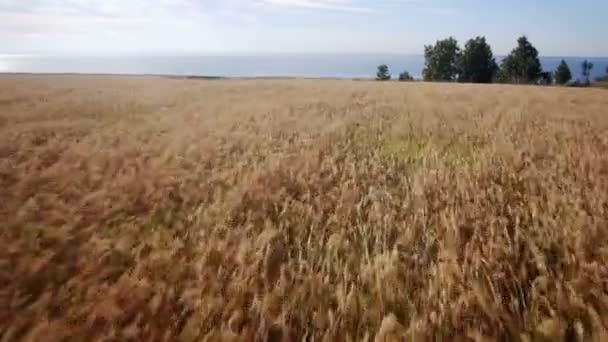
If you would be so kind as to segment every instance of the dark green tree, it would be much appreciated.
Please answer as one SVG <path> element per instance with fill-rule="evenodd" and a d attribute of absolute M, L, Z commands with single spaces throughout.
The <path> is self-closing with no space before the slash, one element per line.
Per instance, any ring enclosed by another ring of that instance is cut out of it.
<path fill-rule="evenodd" d="M 408 71 L 403 71 L 403 72 L 399 74 L 399 81 L 412 81 L 413 79 L 413 78 Z"/>
<path fill-rule="evenodd" d="M 423 70 L 423 76 L 426 81 L 451 81 L 457 79 L 459 73 L 458 64 L 460 53 L 460 49 L 457 41 L 452 36 L 446 39 L 437 41 L 435 45 L 425 46 L 425 66 Z"/>
<path fill-rule="evenodd" d="M 512 83 L 533 83 L 537 81 L 541 75 L 542 67 L 538 55 L 538 51 L 529 41 L 524 35 L 517 40 L 518 45 L 511 52 L 503 61 L 499 75 L 501 81 Z"/>
<path fill-rule="evenodd" d="M 596 81 L 600 82 L 604 82 L 608 81 L 608 65 L 605 70 L 605 75 L 600 76 L 596 77 Z"/>
<path fill-rule="evenodd" d="M 391 75 L 388 66 L 385 64 L 381 64 L 383 65 L 379 65 L 377 69 L 377 80 L 382 81 L 390 80 L 391 79 Z"/>
<path fill-rule="evenodd" d="M 591 70 L 593 69 L 594 65 L 593 63 L 585 59 L 582 63 L 581 68 L 582 66 L 582 72 L 583 80 L 587 86 L 588 85 L 590 84 L 590 78 Z"/>
<path fill-rule="evenodd" d="M 541 72 L 538 79 L 537 84 L 548 85 L 550 85 L 554 83 L 554 78 L 552 73 L 550 72 Z"/>
<path fill-rule="evenodd" d="M 485 37 L 477 37 L 467 42 L 459 61 L 459 68 L 460 72 L 459 77 L 459 81 L 463 82 L 486 83 L 491 83 L 498 69 L 497 65 L 490 46 L 487 43 Z"/>
<path fill-rule="evenodd" d="M 599 76 L 596 80 L 600 82 L 603 82 L 608 81 L 608 65 L 605 70 L 605 75 L 601 76 Z"/>
<path fill-rule="evenodd" d="M 555 72 L 555 79 L 556 83 L 562 85 L 567 83 L 572 79 L 572 75 L 569 67 L 565 60 L 562 59 L 562 60 Z"/>

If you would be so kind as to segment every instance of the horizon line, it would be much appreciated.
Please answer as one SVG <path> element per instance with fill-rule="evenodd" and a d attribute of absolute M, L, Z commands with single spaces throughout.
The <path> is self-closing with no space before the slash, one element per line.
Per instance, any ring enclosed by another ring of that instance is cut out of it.
<path fill-rule="evenodd" d="M 242 52 L 229 51 L 221 52 L 179 52 L 144 52 L 138 53 L 134 52 L 122 53 L 87 53 L 83 52 L 71 53 L 0 53 L 0 58 L 35 57 L 207 57 L 211 56 L 226 57 L 235 57 L 281 55 L 356 55 L 385 56 L 389 55 L 398 56 L 424 57 L 424 54 L 418 53 L 386 52 L 288 52 L 290 51 Z M 539 58 L 583 58 L 606 59 L 608 55 L 604 56 L 582 55 L 547 55 L 539 54 Z M 509 54 L 494 54 L 494 57 L 504 57 Z"/>

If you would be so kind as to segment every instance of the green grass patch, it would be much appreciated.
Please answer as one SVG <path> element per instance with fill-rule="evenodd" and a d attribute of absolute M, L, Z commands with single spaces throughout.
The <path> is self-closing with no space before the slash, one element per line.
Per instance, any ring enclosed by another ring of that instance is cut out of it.
<path fill-rule="evenodd" d="M 388 138 L 382 141 L 380 150 L 383 157 L 390 159 L 394 158 L 399 161 L 406 162 L 413 165 L 421 165 L 423 159 L 429 148 L 429 141 L 427 138 L 414 136 L 414 135 L 409 134 L 406 135 Z"/>
<path fill-rule="evenodd" d="M 408 134 L 382 139 L 380 149 L 381 155 L 388 159 L 397 159 L 397 161 L 404 162 L 416 166 L 421 166 L 424 159 L 434 155 L 438 156 L 442 161 L 448 165 L 458 165 L 472 162 L 476 154 L 480 147 L 477 143 L 475 139 L 469 139 L 465 136 L 461 136 L 441 137 L 437 136 L 433 137 L 417 136 L 412 134 Z"/>
<path fill-rule="evenodd" d="M 454 140 L 445 143 L 441 145 L 440 150 L 440 156 L 443 161 L 450 165 L 453 165 L 463 163 L 468 163 L 472 161 L 475 153 L 475 150 L 473 145 L 467 141 Z"/>

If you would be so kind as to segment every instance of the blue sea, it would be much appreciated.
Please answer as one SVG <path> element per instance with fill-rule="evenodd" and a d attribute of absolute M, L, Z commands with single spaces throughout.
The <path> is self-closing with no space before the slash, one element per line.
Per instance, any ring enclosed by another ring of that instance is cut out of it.
<path fill-rule="evenodd" d="M 227 55 L 183 56 L 116 56 L 112 57 L 90 56 L 85 57 L 18 55 L 0 55 L 0 72 L 9 73 L 61 73 L 175 75 L 184 76 L 266 77 L 313 77 L 362 78 L 375 76 L 376 68 L 379 64 L 387 64 L 395 77 L 405 69 L 416 78 L 421 78 L 424 60 L 422 55 L 376 54 L 258 54 L 256 55 Z M 541 57 L 544 70 L 554 71 L 562 58 L 568 62 L 575 79 L 580 77 L 582 60 L 587 59 L 594 63 L 592 77 L 605 76 L 608 65 L 608 57 L 597 58 L 573 57 Z"/>

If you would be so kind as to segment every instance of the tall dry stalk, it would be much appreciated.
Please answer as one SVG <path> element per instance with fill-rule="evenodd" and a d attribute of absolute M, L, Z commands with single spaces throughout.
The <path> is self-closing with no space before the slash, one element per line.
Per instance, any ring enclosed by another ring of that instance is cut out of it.
<path fill-rule="evenodd" d="M 0 81 L 0 303 L 0 340 L 97 339 L 140 340 L 399 340 L 605 340 L 608 323 L 608 99 L 603 90 L 415 83 L 407 84 L 320 80 L 237 80 L 205 81 L 155 78 L 1 76 Z"/>

